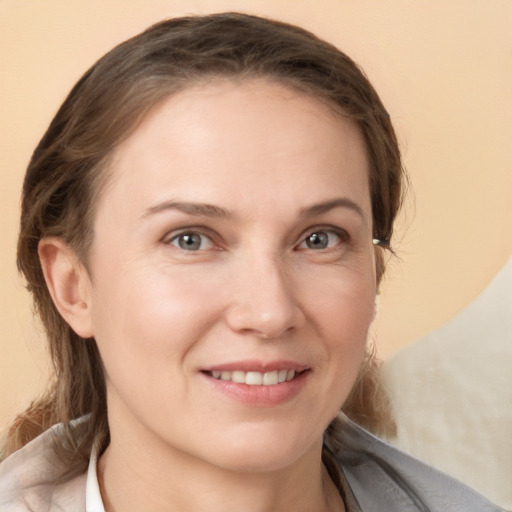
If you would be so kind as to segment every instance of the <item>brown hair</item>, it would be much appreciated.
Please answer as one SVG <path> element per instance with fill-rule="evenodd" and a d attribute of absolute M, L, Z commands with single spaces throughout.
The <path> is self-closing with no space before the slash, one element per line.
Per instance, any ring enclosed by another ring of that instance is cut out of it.
<path fill-rule="evenodd" d="M 3 455 L 15 450 L 55 423 L 69 421 L 87 414 L 91 417 L 79 442 L 70 433 L 64 455 L 72 462 L 86 462 L 93 438 L 99 439 L 104 447 L 108 442 L 105 383 L 99 354 L 94 339 L 83 339 L 73 332 L 56 310 L 45 283 L 38 255 L 38 242 L 45 236 L 58 236 L 71 246 L 87 266 L 87 253 L 93 237 L 92 222 L 98 197 L 106 186 L 108 159 L 116 145 L 132 131 L 147 111 L 163 98 L 191 84 L 218 77 L 236 79 L 260 77 L 276 81 L 324 101 L 356 122 L 364 135 L 370 163 L 369 175 L 375 239 L 390 240 L 394 221 L 401 202 L 403 173 L 398 145 L 390 119 L 377 94 L 362 72 L 351 59 L 331 45 L 300 28 L 280 22 L 237 13 L 226 13 L 206 16 L 176 18 L 161 22 L 114 48 L 87 71 L 74 87 L 56 115 L 35 151 L 28 167 L 23 187 L 21 225 L 18 246 L 18 268 L 24 275 L 36 309 L 46 330 L 54 371 L 49 391 L 16 419 L 10 431 Z M 382 421 L 372 412 L 381 398 L 375 384 L 376 362 L 370 357 L 347 404 L 346 411 L 370 427 Z M 382 249 L 377 248 L 378 279 L 384 271 Z"/>

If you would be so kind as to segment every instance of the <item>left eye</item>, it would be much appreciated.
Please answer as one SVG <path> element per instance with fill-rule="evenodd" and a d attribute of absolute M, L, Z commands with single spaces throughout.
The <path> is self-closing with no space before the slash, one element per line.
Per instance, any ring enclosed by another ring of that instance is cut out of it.
<path fill-rule="evenodd" d="M 334 231 L 330 230 L 320 230 L 309 233 L 304 240 L 297 246 L 301 249 L 308 249 L 319 250 L 326 249 L 334 247 L 338 245 L 342 242 L 342 237 Z"/>
<path fill-rule="evenodd" d="M 175 236 L 169 240 L 169 244 L 179 248 L 186 251 L 195 251 L 209 249 L 214 245 L 211 239 L 205 235 L 198 233 L 190 232 L 188 233 L 182 233 Z"/>

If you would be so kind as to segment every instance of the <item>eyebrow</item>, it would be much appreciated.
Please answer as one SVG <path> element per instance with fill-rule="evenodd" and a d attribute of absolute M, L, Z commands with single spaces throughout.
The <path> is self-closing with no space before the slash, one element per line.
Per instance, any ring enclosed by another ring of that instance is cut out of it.
<path fill-rule="evenodd" d="M 144 211 L 142 217 L 146 217 L 167 210 L 178 210 L 189 215 L 210 217 L 223 218 L 233 218 L 235 215 L 227 210 L 217 206 L 203 203 L 196 203 L 168 200 L 170 201 L 165 201 L 149 208 Z"/>
<path fill-rule="evenodd" d="M 336 198 L 323 202 L 301 209 L 300 213 L 300 217 L 303 218 L 313 217 L 327 212 L 333 209 L 341 207 L 350 209 L 356 213 L 365 221 L 365 215 L 363 209 L 356 203 L 350 199 L 341 197 L 343 198 Z"/>
<path fill-rule="evenodd" d="M 190 215 L 228 219 L 233 219 L 237 217 L 233 212 L 214 205 L 203 203 L 196 203 L 170 200 L 159 203 L 145 210 L 142 216 L 143 218 L 152 215 L 168 210 L 177 210 Z M 341 197 L 329 200 L 300 209 L 299 218 L 303 219 L 320 215 L 336 208 L 346 208 L 351 210 L 358 214 L 364 220 L 366 220 L 363 209 L 356 203 L 350 199 Z"/>

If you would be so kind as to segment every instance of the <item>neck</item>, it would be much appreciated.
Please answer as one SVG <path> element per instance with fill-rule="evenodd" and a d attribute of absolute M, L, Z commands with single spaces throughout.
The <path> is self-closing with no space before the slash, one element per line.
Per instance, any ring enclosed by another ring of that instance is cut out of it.
<path fill-rule="evenodd" d="M 100 459 L 98 467 L 98 476 L 106 512 L 129 512 L 133 511 L 162 512 L 171 510 L 190 511 L 207 510 L 211 512 L 223 512 L 231 510 L 243 510 L 247 512 L 287 512 L 291 511 L 339 512 L 345 510 L 340 495 L 321 462 L 321 443 L 313 447 L 290 466 L 272 471 L 234 471 L 223 469 L 184 453 L 161 446 L 154 450 L 145 443 L 143 451 L 130 444 L 117 444 L 114 440 Z"/>

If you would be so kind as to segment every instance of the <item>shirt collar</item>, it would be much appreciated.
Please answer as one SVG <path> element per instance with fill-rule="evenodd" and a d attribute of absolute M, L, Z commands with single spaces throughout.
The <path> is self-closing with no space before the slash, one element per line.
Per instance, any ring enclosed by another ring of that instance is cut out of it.
<path fill-rule="evenodd" d="M 105 512 L 99 486 L 97 474 L 98 446 L 94 444 L 90 458 L 87 472 L 86 493 L 86 512 Z"/>

